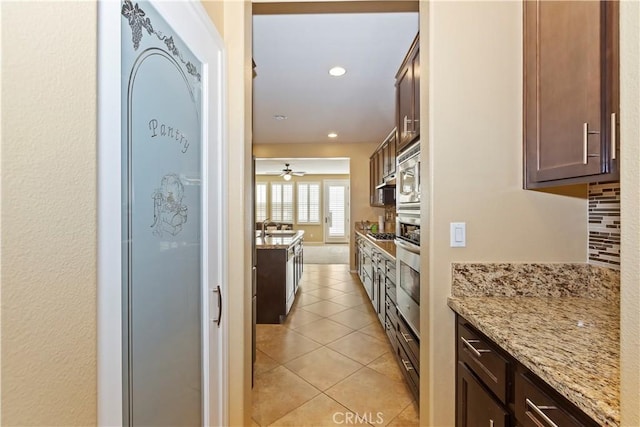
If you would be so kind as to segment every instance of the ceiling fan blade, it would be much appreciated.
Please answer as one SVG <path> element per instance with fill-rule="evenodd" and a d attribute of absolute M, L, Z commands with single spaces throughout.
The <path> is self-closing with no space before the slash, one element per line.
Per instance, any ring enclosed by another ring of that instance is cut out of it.
<path fill-rule="evenodd" d="M 292 175 L 299 176 L 304 176 L 306 172 L 300 171 L 295 171 L 297 172 L 292 172 Z"/>

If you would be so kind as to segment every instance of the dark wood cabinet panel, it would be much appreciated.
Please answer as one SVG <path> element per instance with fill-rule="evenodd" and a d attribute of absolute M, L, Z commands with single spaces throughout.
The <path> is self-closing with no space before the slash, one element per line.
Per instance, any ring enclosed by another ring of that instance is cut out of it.
<path fill-rule="evenodd" d="M 396 131 L 394 129 L 381 144 L 376 150 L 370 158 L 370 205 L 379 207 L 395 204 L 395 194 L 393 186 L 387 186 L 384 188 L 378 188 L 385 185 L 386 180 L 390 178 L 392 174 L 395 174 L 396 150 Z"/>
<path fill-rule="evenodd" d="M 597 1 L 577 2 L 529 0 L 524 2 L 524 134 L 525 156 L 525 188 L 530 188 L 584 182 L 613 180 L 618 178 L 615 141 L 617 129 L 615 115 L 618 111 L 617 1 Z"/>
<path fill-rule="evenodd" d="M 420 125 L 420 98 L 419 94 L 420 86 L 419 73 L 420 69 L 419 50 L 419 33 L 414 40 L 396 76 L 396 117 L 398 137 L 397 144 L 397 150 L 398 152 L 419 137 Z"/>
<path fill-rule="evenodd" d="M 494 400 L 489 392 L 485 390 L 481 383 L 467 367 L 463 362 L 458 362 L 457 389 L 457 402 L 456 427 L 504 427 L 509 426 L 509 414 L 505 411 L 501 405 Z"/>
<path fill-rule="evenodd" d="M 592 427 L 598 425 L 581 410 L 517 361 L 514 357 L 481 333 L 462 317 L 457 314 L 456 329 L 456 426 L 502 426 L 535 427 L 555 425 L 565 427 L 583 426 Z"/>

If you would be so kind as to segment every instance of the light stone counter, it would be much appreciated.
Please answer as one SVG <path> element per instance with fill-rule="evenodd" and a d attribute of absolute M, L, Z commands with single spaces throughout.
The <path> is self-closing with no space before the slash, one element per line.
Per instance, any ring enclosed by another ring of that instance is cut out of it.
<path fill-rule="evenodd" d="M 448 305 L 511 355 L 601 425 L 620 426 L 620 328 L 619 295 L 616 290 L 619 285 L 619 272 L 604 272 L 585 264 L 585 271 L 578 274 L 576 265 L 539 265 L 539 270 L 535 264 L 514 265 L 500 264 L 453 264 L 453 296 L 449 298 Z M 559 289 L 553 290 L 550 284 L 554 278 Z M 527 276 L 530 280 L 528 286 L 522 285 Z M 477 287 L 473 290 L 470 282 L 477 282 Z M 558 274 L 562 270 L 568 277 Z"/>
<path fill-rule="evenodd" d="M 299 230 L 293 235 L 287 235 L 290 233 L 284 232 L 282 236 L 278 231 L 272 231 L 273 234 L 262 237 L 260 237 L 261 233 L 260 231 L 256 231 L 256 249 L 287 249 L 298 241 L 303 238 L 304 232 L 303 230 Z"/>

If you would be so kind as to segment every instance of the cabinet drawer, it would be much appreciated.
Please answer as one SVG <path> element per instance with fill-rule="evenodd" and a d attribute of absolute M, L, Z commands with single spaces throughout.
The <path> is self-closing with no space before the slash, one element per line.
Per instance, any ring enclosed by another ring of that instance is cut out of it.
<path fill-rule="evenodd" d="M 385 288 L 386 296 L 392 301 L 393 305 L 397 305 L 396 288 L 395 284 L 392 284 L 388 282 L 390 281 L 385 281 Z"/>
<path fill-rule="evenodd" d="M 420 363 L 420 357 L 419 340 L 413 333 L 405 322 L 402 316 L 398 316 L 398 325 L 397 338 L 400 344 L 404 349 L 410 359 L 411 358 L 413 364 L 418 370 Z"/>
<path fill-rule="evenodd" d="M 397 324 L 387 315 L 385 318 L 385 323 L 384 325 L 386 333 L 395 352 L 397 352 L 398 343 L 397 340 Z"/>
<path fill-rule="evenodd" d="M 507 376 L 509 366 L 509 361 L 500 355 L 497 346 L 484 338 L 474 330 L 465 322 L 461 320 L 458 324 L 457 344 L 458 360 L 463 361 L 478 377 L 483 382 L 487 388 L 493 392 L 500 402 L 506 405 L 508 385 Z"/>
<path fill-rule="evenodd" d="M 540 385 L 538 379 L 533 380 L 533 375 L 524 368 L 519 368 L 515 381 L 515 415 L 520 427 L 548 427 L 559 426 L 563 427 L 594 426 L 598 425 L 570 402 L 560 396 L 548 386 Z"/>
<path fill-rule="evenodd" d="M 457 384 L 457 397 L 456 426 L 461 427 L 489 426 L 496 427 L 504 427 L 509 426 L 509 414 L 500 403 L 496 401 L 490 392 L 486 390 L 482 384 L 468 368 L 466 364 L 458 361 Z"/>
<path fill-rule="evenodd" d="M 402 345 L 398 345 L 396 351 L 400 364 L 400 369 L 405 377 L 408 385 L 416 400 L 418 400 L 419 392 L 419 367 L 414 364 L 411 357 L 409 357 L 405 349 Z"/>

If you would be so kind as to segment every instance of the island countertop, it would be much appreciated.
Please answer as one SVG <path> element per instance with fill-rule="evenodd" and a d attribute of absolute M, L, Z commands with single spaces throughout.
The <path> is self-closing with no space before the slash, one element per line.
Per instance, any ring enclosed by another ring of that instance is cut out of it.
<path fill-rule="evenodd" d="M 298 230 L 292 235 L 290 230 L 288 230 L 283 233 L 276 231 L 271 231 L 265 237 L 261 237 L 261 232 L 256 230 L 256 249 L 286 249 L 288 248 L 303 238 L 304 232 L 303 230 Z"/>
<path fill-rule="evenodd" d="M 619 306 L 613 303 L 578 297 L 511 297 L 475 296 L 471 297 L 450 297 L 447 303 L 450 307 L 510 354 L 523 365 L 537 375 L 601 425 L 620 426 L 620 372 L 619 359 L 620 353 Z"/>

